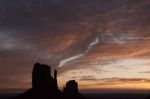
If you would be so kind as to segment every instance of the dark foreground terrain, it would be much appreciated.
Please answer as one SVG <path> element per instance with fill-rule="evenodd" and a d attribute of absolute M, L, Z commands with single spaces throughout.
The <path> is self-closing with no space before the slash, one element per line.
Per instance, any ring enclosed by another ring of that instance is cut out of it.
<path fill-rule="evenodd" d="M 109 93 L 110 94 L 84 94 L 84 96 L 85 96 L 89 99 L 144 99 L 148 96 L 145 94 L 116 94 L 118 93 L 113 94 Z"/>
<path fill-rule="evenodd" d="M 93 94 L 88 93 L 84 94 L 86 93 L 82 94 L 84 96 L 88 99 L 146 99 L 144 98 L 148 95 L 144 94 L 97 94 L 91 93 Z M 0 94 L 0 99 L 11 99 L 9 98 L 19 95 L 17 94 L 16 94 L 12 93 L 14 94 L 10 93 L 8 94 Z"/>

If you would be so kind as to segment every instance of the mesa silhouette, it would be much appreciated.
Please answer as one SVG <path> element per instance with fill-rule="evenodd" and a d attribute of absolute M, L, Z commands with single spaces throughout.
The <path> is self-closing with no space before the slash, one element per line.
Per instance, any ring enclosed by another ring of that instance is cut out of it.
<path fill-rule="evenodd" d="M 65 89 L 61 92 L 58 88 L 57 79 L 57 70 L 54 71 L 54 75 L 52 77 L 51 72 L 51 67 L 45 64 L 36 63 L 34 66 L 32 74 L 32 88 L 27 91 L 26 92 L 15 97 L 12 99 L 69 99 L 67 98 L 72 99 L 84 99 L 86 98 L 82 96 L 78 91 L 78 84 L 75 80 L 71 80 L 66 83 L 66 87 L 63 88 Z"/>

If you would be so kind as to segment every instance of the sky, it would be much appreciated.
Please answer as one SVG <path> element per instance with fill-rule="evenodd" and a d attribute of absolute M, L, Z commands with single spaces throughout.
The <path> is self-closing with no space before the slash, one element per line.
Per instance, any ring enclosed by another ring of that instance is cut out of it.
<path fill-rule="evenodd" d="M 128 90 L 150 90 L 150 17 L 150 0 L 0 0 L 0 89 L 23 88 L 31 88 L 31 75 L 33 66 L 37 61 L 43 64 L 47 64 L 58 71 L 58 77 L 59 87 L 63 87 L 68 80 L 75 79 L 79 84 L 79 88 L 85 90 L 115 89 Z"/>

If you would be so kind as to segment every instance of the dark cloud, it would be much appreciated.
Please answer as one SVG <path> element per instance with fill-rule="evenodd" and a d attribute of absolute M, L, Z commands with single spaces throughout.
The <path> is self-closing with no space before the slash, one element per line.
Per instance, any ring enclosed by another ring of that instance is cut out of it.
<path fill-rule="evenodd" d="M 84 53 L 90 43 L 96 38 L 97 32 L 99 33 L 100 43 L 92 48 L 90 52 L 86 55 L 80 59 L 74 61 L 67 67 L 59 68 L 61 73 L 74 69 L 82 68 L 83 69 L 87 68 L 96 69 L 96 68 L 92 66 L 93 64 L 98 65 L 106 65 L 111 63 L 118 59 L 126 58 L 145 57 L 149 58 L 149 54 L 150 26 L 150 15 L 149 11 L 150 5 L 150 0 L 84 0 L 23 0 L 0 0 L 0 66 L 0 74 L 3 75 L 3 79 L 5 79 L 5 74 L 7 79 L 10 74 L 14 77 L 18 74 L 26 75 L 31 73 L 33 63 L 38 61 L 44 63 L 52 65 L 53 68 L 57 68 L 60 61 L 69 57 L 79 54 Z M 97 78 L 90 76 L 82 77 L 81 80 L 97 80 Z M 19 80 L 16 81 L 16 85 L 21 83 Z M 102 70 L 98 70 L 98 72 L 105 72 Z M 25 79 L 30 79 L 29 76 Z M 129 68 L 124 67 L 125 70 Z M 122 79 L 121 79 L 123 81 L 127 81 Z"/>

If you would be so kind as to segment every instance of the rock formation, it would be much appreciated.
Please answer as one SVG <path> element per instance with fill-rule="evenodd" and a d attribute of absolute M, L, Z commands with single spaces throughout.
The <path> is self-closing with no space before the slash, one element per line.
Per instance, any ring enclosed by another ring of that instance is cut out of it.
<path fill-rule="evenodd" d="M 71 80 L 66 83 L 66 87 L 64 89 L 64 93 L 66 94 L 73 95 L 78 94 L 78 84 L 75 80 Z"/>
<path fill-rule="evenodd" d="M 74 80 L 69 81 L 66 83 L 66 87 L 65 87 L 63 92 L 62 92 L 58 89 L 57 80 L 57 70 L 54 71 L 54 75 L 52 77 L 51 73 L 51 69 L 50 66 L 44 64 L 36 63 L 34 66 L 32 74 L 32 88 L 25 92 L 26 93 L 21 94 L 13 99 L 66 99 L 70 98 L 75 99 L 79 99 L 83 98 L 78 92 L 78 83 Z"/>
<path fill-rule="evenodd" d="M 63 95 L 65 98 L 65 99 L 69 98 L 70 99 L 83 99 L 83 97 L 80 93 L 79 95 L 78 88 L 78 84 L 75 80 L 71 80 L 66 83 L 66 87 L 64 87 Z"/>

